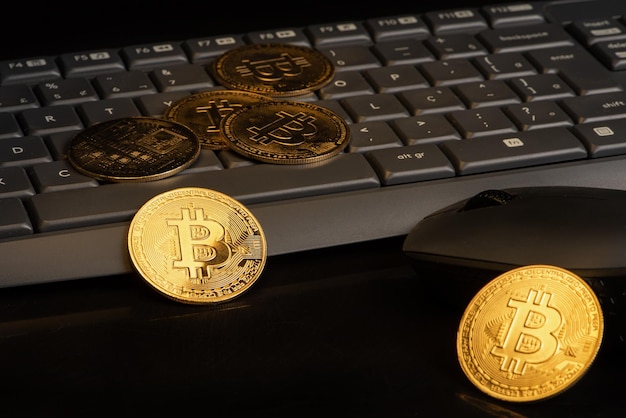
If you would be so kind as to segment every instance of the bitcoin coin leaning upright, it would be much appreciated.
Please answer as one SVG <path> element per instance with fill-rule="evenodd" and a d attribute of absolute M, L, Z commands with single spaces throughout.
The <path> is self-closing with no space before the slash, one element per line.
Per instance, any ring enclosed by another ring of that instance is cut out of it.
<path fill-rule="evenodd" d="M 266 262 L 267 253 L 265 236 L 260 224 L 250 211 L 237 200 L 214 190 L 190 187 L 175 189 L 158 195 L 149 200 L 140 208 L 131 221 L 128 236 L 128 246 L 132 262 L 139 273 L 150 285 L 162 294 L 172 299 L 188 304 L 207 304 L 221 302 L 235 298 L 250 288 L 261 274 Z"/>
<path fill-rule="evenodd" d="M 81 173 L 99 180 L 111 182 L 142 182 L 161 179 L 175 174 L 190 166 L 198 157 L 201 149 L 199 140 L 193 131 L 180 123 L 149 117 L 128 117 L 98 123 L 85 129 L 74 136 L 69 145 L 67 157 L 72 166 Z"/>
<path fill-rule="evenodd" d="M 295 96 L 309 93 L 322 87 L 329 83 L 334 75 L 334 67 L 331 61 L 322 53 L 314 49 L 298 45 L 270 43 L 268 44 L 253 44 L 241 46 L 228 51 L 217 58 L 214 63 L 213 69 L 215 77 L 219 83 L 227 88 L 254 92 L 275 97 L 282 97 Z"/>
<path fill-rule="evenodd" d="M 202 148 L 214 150 L 220 150 L 229 148 L 221 132 L 220 127 L 221 120 L 231 112 L 248 104 L 273 100 L 270 96 L 238 90 L 212 90 L 187 96 L 173 104 L 164 114 L 164 118 L 181 123 L 190 128 L 199 138 Z"/>
<path fill-rule="evenodd" d="M 457 335 L 457 352 L 461 368 L 472 383 L 481 390 L 491 396 L 502 400 L 514 402 L 536 401 L 557 395 L 573 385 L 588 370 L 600 348 L 604 326 L 603 314 L 597 297 L 585 281 L 567 270 L 549 265 L 531 265 L 505 272 L 484 286 L 474 297 L 467 307 L 462 317 Z"/>
<path fill-rule="evenodd" d="M 311 103 L 282 101 L 277 100 L 272 102 L 255 103 L 229 114 L 222 122 L 221 129 L 231 149 L 244 156 L 264 162 L 279 164 L 302 164 L 320 162 L 338 154 L 347 147 L 349 139 L 349 127 L 345 121 L 329 109 Z"/>

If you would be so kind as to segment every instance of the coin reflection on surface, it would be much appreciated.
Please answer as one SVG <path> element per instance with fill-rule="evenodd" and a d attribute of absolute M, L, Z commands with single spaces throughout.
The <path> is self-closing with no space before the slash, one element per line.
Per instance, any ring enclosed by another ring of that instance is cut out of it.
<path fill-rule="evenodd" d="M 208 304 L 222 302 L 238 297 L 254 284 L 263 271 L 267 257 L 266 238 L 260 224 L 247 208 L 233 198 L 214 190 L 190 187 L 171 190 L 153 197 L 140 208 L 131 222 L 128 235 L 128 247 L 133 265 L 147 283 L 160 293 L 176 301 L 192 304 Z"/>
<path fill-rule="evenodd" d="M 471 382 L 482 391 L 495 398 L 513 402 L 536 401 L 554 396 L 569 388 L 581 378 L 591 365 L 600 348 L 604 327 L 604 319 L 598 299 L 587 283 L 583 279 L 564 269 L 546 265 L 532 265 L 511 270 L 497 277 L 487 284 L 475 295 L 463 314 L 457 335 L 457 354 L 462 369 Z"/>

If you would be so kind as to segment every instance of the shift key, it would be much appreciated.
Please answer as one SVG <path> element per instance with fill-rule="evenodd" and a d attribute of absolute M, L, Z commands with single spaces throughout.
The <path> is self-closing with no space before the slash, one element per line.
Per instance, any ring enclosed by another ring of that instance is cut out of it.
<path fill-rule="evenodd" d="M 38 194 L 32 197 L 28 202 L 34 225 L 37 231 L 44 232 L 80 227 L 130 221 L 136 212 L 143 204 L 156 195 L 176 188 L 191 187 L 200 187 L 215 190 L 228 195 L 246 205 L 250 204 L 304 197 L 316 195 L 380 187 L 380 183 L 376 174 L 363 155 L 346 153 L 316 164 L 296 165 L 257 164 L 245 167 L 187 174 L 182 173 L 165 179 L 140 183 L 124 183 L 103 185 L 98 187 Z"/>

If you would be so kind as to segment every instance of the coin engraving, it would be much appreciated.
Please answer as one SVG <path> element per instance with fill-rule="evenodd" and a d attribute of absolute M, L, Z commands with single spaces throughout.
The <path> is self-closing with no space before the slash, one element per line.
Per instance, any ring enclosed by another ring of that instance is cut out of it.
<path fill-rule="evenodd" d="M 165 120 L 172 120 L 183 124 L 190 128 L 197 135 L 203 149 L 218 150 L 227 149 L 228 145 L 221 132 L 220 127 L 221 120 L 233 111 L 251 103 L 274 100 L 268 96 L 255 93 L 237 90 L 211 90 L 186 96 L 169 107 L 164 114 Z"/>
<path fill-rule="evenodd" d="M 162 294 L 172 299 L 188 304 L 206 304 L 222 302 L 239 296 L 253 285 L 261 274 L 266 262 L 267 252 L 265 235 L 258 221 L 248 209 L 235 199 L 214 190 L 190 187 L 171 190 L 153 197 L 140 208 L 131 222 L 128 235 L 128 246 L 132 262 L 145 281 Z"/>
<path fill-rule="evenodd" d="M 128 117 L 97 123 L 79 132 L 72 138 L 68 150 L 67 158 L 74 168 L 81 173 L 101 181 L 116 182 L 140 182 L 161 179 L 176 174 L 191 165 L 198 158 L 201 148 L 197 136 L 187 127 L 178 123 L 150 117 Z"/>
<path fill-rule="evenodd" d="M 554 396 L 572 386 L 588 369 L 599 351 L 604 327 L 602 311 L 598 299 L 589 286 L 583 279 L 564 269 L 546 265 L 536 265 L 514 269 L 499 276 L 484 286 L 474 297 L 467 307 L 462 317 L 457 335 L 457 354 L 462 369 L 471 382 L 484 392 L 498 399 L 515 402 L 534 401 Z"/>
<path fill-rule="evenodd" d="M 277 100 L 272 102 L 256 103 L 231 113 L 223 120 L 221 128 L 229 146 L 236 152 L 247 157 L 261 161 L 277 164 L 304 164 L 322 161 L 338 154 L 346 148 L 349 140 L 349 127 L 345 121 L 327 108 L 310 103 L 281 101 Z"/>
<path fill-rule="evenodd" d="M 270 43 L 268 44 L 253 44 L 241 46 L 227 51 L 215 60 L 213 69 L 215 77 L 219 83 L 227 88 L 254 92 L 275 97 L 285 97 L 301 95 L 314 91 L 328 84 L 334 75 L 334 67 L 331 61 L 322 53 L 314 49 L 298 45 Z"/>

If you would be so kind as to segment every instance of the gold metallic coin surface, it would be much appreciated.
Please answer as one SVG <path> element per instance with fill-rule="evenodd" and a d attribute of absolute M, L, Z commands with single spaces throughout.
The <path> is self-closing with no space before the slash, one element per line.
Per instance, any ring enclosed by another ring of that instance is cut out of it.
<path fill-rule="evenodd" d="M 462 370 L 473 384 L 488 395 L 505 401 L 518 402 L 536 401 L 554 396 L 571 387 L 588 370 L 600 348 L 604 327 L 603 315 L 598 299 L 588 284 L 578 276 L 562 268 L 546 265 L 532 265 L 511 270 L 500 275 L 488 283 L 475 295 L 463 314 L 457 334 L 457 353 Z"/>
<path fill-rule="evenodd" d="M 203 149 L 220 150 L 229 148 L 223 136 L 220 129 L 220 121 L 231 112 L 245 105 L 253 103 L 273 100 L 270 96 L 238 90 L 212 90 L 187 96 L 173 104 L 164 114 L 164 119 L 176 121 L 183 124 L 190 128 L 198 137 Z"/>
<path fill-rule="evenodd" d="M 270 44 L 254 44 L 241 46 L 225 52 L 215 60 L 213 69 L 215 77 L 220 84 L 226 88 L 242 90 L 268 95 L 274 97 L 282 97 L 295 96 L 309 93 L 322 87 L 330 82 L 335 72 L 333 64 L 323 53 L 308 47 L 286 44 L 268 43 Z"/>
<path fill-rule="evenodd" d="M 323 161 L 338 154 L 345 149 L 349 141 L 349 126 L 344 120 L 329 109 L 311 103 L 282 101 L 277 101 L 253 104 L 229 114 L 222 122 L 221 130 L 231 149 L 244 156 L 264 162 L 279 164 L 305 164 Z"/>
<path fill-rule="evenodd" d="M 142 182 L 161 179 L 174 175 L 191 165 L 198 157 L 201 149 L 199 140 L 193 131 L 180 123 L 149 117 L 128 117 L 97 123 L 81 131 L 72 138 L 68 150 L 67 157 L 72 166 L 81 173 L 99 180 L 111 182 Z"/>
<path fill-rule="evenodd" d="M 140 208 L 131 221 L 128 236 L 128 246 L 132 263 L 145 281 L 160 293 L 171 299 L 188 304 L 210 304 L 231 300 L 248 290 L 260 276 L 265 266 L 267 254 L 265 235 L 258 221 L 248 209 L 235 199 L 214 190 L 190 187 L 171 190 L 153 197 Z"/>

